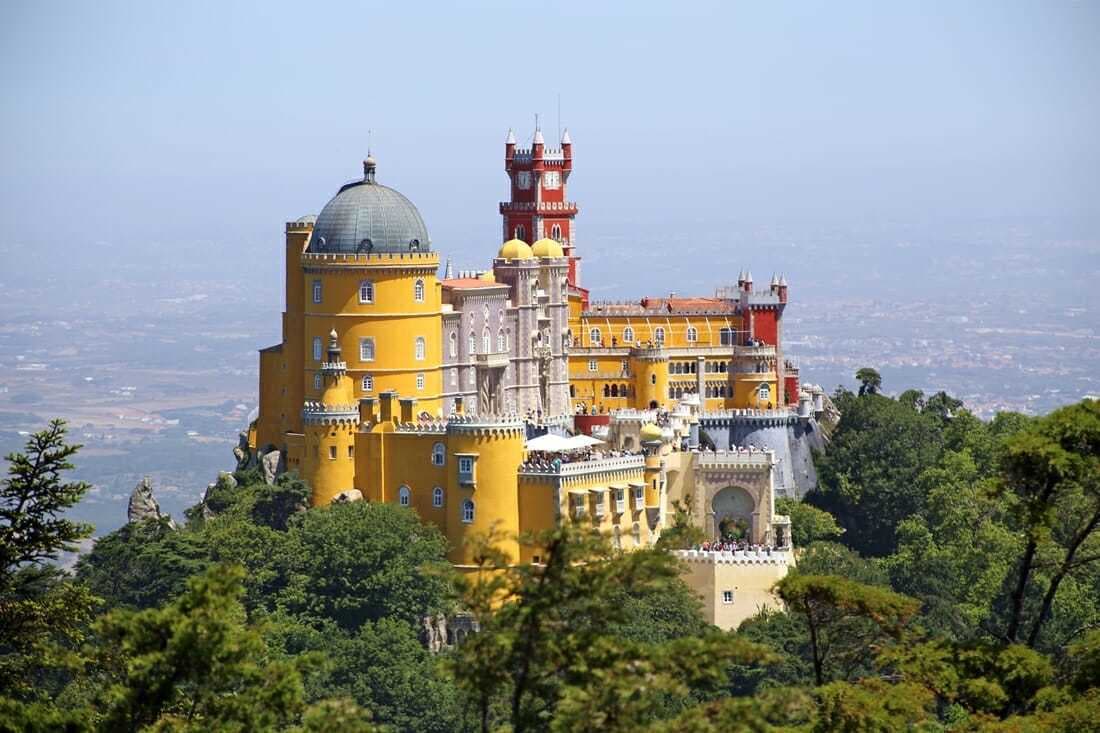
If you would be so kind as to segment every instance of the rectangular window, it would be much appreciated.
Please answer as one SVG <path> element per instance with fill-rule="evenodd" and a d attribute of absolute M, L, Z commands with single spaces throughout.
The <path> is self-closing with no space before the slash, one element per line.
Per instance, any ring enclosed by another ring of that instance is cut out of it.
<path fill-rule="evenodd" d="M 597 361 L 594 359 L 590 359 L 588 363 L 588 368 L 589 372 L 596 372 L 598 369 Z"/>
<path fill-rule="evenodd" d="M 322 284 L 321 280 L 314 280 L 312 284 L 312 297 L 313 303 L 318 304 L 322 303 Z"/>
<path fill-rule="evenodd" d="M 313 359 L 316 361 L 321 361 L 322 357 L 322 353 L 323 345 L 321 337 L 314 337 L 313 342 Z"/>
<path fill-rule="evenodd" d="M 615 505 L 616 511 L 620 513 L 624 511 L 625 507 L 625 493 L 623 489 L 615 489 Z"/>
<path fill-rule="evenodd" d="M 634 486 L 634 498 L 635 508 L 639 509 L 643 508 L 644 504 L 644 487 L 640 486 Z"/>
<path fill-rule="evenodd" d="M 422 374 L 417 374 L 416 379 L 416 390 L 423 390 L 425 387 L 425 375 L 421 373 Z"/>
<path fill-rule="evenodd" d="M 460 483 L 468 484 L 473 483 L 475 478 L 474 473 L 474 459 L 469 456 L 460 456 L 458 462 L 458 478 Z"/>
<path fill-rule="evenodd" d="M 722 595 L 722 599 L 724 604 L 732 604 L 734 601 L 734 594 L 732 590 L 724 590 Z"/>
<path fill-rule="evenodd" d="M 335 460 L 336 458 L 337 449 L 335 445 L 331 445 L 329 448 L 329 460 Z"/>
<path fill-rule="evenodd" d="M 367 375 L 362 378 L 362 391 L 366 392 L 370 392 L 374 390 L 373 375 Z"/>
<path fill-rule="evenodd" d="M 313 386 L 315 390 L 320 390 L 322 386 L 322 375 L 318 372 L 314 372 Z"/>
<path fill-rule="evenodd" d="M 355 446 L 349 445 L 347 449 L 348 458 L 350 459 L 354 457 L 354 447 Z"/>
<path fill-rule="evenodd" d="M 374 340 L 372 337 L 360 338 L 360 361 L 373 361 L 375 358 L 375 351 Z"/>

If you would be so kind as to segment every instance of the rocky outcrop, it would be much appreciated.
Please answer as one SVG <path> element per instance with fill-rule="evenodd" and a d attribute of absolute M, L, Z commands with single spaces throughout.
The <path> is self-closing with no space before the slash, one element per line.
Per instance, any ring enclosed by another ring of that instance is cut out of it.
<path fill-rule="evenodd" d="M 333 498 L 331 503 L 335 504 L 340 503 L 350 503 L 364 500 L 361 491 L 355 489 L 351 489 L 340 492 Z"/>
<path fill-rule="evenodd" d="M 272 450 L 262 456 L 261 461 L 262 472 L 265 483 L 272 486 L 278 476 L 285 472 L 285 464 L 281 452 L 277 450 Z"/>
<path fill-rule="evenodd" d="M 158 520 L 167 519 L 170 526 L 175 529 L 175 524 L 169 515 L 162 513 L 153 493 L 152 480 L 146 475 L 136 486 L 129 499 L 127 515 L 129 523 L 136 523 L 151 520 Z"/>
<path fill-rule="evenodd" d="M 447 634 L 447 620 L 445 616 L 441 614 L 433 616 L 425 616 L 422 620 L 423 627 L 422 632 L 422 641 L 431 653 L 438 653 L 450 645 Z"/>
<path fill-rule="evenodd" d="M 247 433 L 240 432 L 238 446 L 233 449 L 233 453 L 237 463 L 236 471 L 244 471 L 252 468 L 256 466 L 258 461 L 257 457 L 250 447 Z"/>

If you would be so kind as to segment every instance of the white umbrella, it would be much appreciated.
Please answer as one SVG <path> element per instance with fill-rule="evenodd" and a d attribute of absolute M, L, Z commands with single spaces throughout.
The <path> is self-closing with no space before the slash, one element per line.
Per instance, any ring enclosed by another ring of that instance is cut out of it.
<path fill-rule="evenodd" d="M 573 448 L 583 448 L 604 443 L 605 441 L 599 439 L 585 434 L 577 434 L 568 439 L 568 441 Z"/>
<path fill-rule="evenodd" d="M 525 450 L 532 451 L 559 452 L 575 449 L 569 440 L 554 434 L 545 434 L 527 441 Z"/>

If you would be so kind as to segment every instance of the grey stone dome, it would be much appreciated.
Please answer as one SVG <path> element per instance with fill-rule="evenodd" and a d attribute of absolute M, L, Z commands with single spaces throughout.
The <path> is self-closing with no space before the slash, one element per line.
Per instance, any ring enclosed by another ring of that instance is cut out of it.
<path fill-rule="evenodd" d="M 430 250 L 430 241 L 426 227 L 416 207 L 404 195 L 393 189 L 374 182 L 374 160 L 369 158 L 364 164 L 365 172 L 363 180 L 347 184 L 327 203 L 317 217 L 308 250 L 315 253 L 402 252 Z"/>

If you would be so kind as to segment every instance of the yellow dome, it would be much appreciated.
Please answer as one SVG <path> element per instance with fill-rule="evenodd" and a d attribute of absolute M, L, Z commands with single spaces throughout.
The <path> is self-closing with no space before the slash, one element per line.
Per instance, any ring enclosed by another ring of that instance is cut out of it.
<path fill-rule="evenodd" d="M 533 258 L 532 248 L 526 243 L 519 239 L 511 239 L 503 244 L 498 253 L 498 258 L 513 260 Z"/>
<path fill-rule="evenodd" d="M 479 280 L 492 283 L 496 283 L 495 275 L 493 271 L 489 270 L 481 274 L 478 278 Z"/>
<path fill-rule="evenodd" d="M 555 240 L 548 238 L 544 238 L 539 240 L 532 246 L 531 251 L 535 257 L 543 258 L 547 257 L 552 258 L 559 258 L 564 256 L 563 250 L 560 244 Z"/>
<path fill-rule="evenodd" d="M 662 431 L 660 427 L 653 423 L 647 423 L 641 428 L 640 435 L 641 442 L 660 441 L 662 438 Z"/>

